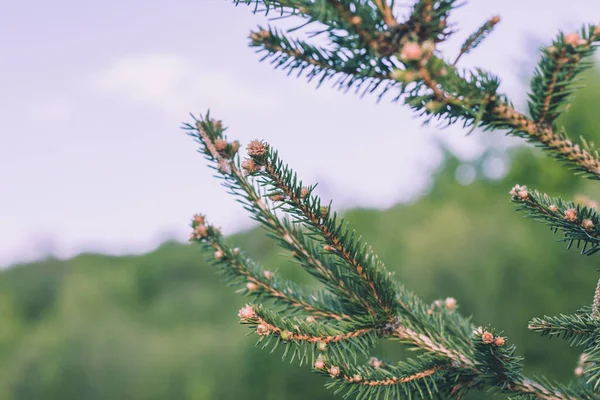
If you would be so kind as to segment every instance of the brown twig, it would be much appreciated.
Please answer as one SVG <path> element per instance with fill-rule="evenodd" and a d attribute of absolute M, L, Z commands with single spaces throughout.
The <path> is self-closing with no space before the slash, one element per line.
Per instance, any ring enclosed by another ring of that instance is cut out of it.
<path fill-rule="evenodd" d="M 390 28 L 398 25 L 398 22 L 394 16 L 391 7 L 387 2 L 387 0 L 373 0 L 384 21 L 386 25 Z"/>

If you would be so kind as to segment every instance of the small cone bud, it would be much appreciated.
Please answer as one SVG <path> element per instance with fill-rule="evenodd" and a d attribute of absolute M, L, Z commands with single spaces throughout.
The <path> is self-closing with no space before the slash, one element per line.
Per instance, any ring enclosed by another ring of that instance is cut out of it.
<path fill-rule="evenodd" d="M 323 249 L 328 252 L 334 251 L 334 247 L 330 245 L 326 244 L 327 245 L 324 245 Z"/>
<path fill-rule="evenodd" d="M 505 343 L 505 339 L 502 337 L 499 336 L 494 339 L 494 344 L 497 346 L 503 346 Z"/>
<path fill-rule="evenodd" d="M 332 378 L 336 377 L 340 374 L 340 370 L 339 367 L 335 366 L 331 366 L 328 371 L 330 375 Z"/>
<path fill-rule="evenodd" d="M 234 248 L 233 251 L 234 255 L 237 255 L 235 256 L 239 255 L 240 251 L 240 249 L 238 248 Z"/>
<path fill-rule="evenodd" d="M 256 333 L 262 336 L 265 336 L 271 333 L 270 332 L 269 327 L 264 324 L 259 324 L 256 328 Z"/>
<path fill-rule="evenodd" d="M 564 36 L 564 42 L 572 46 L 576 46 L 579 44 L 579 40 L 581 39 L 578 33 L 571 33 Z"/>
<path fill-rule="evenodd" d="M 499 16 L 495 16 L 491 18 L 490 22 L 494 25 L 500 22 L 500 18 Z"/>
<path fill-rule="evenodd" d="M 263 273 L 266 279 L 271 280 L 273 276 L 272 272 L 270 271 L 264 271 Z"/>
<path fill-rule="evenodd" d="M 353 16 L 350 20 L 351 24 L 356 25 L 360 25 L 362 21 L 361 17 L 359 16 Z"/>
<path fill-rule="evenodd" d="M 314 367 L 315 369 L 320 370 L 325 369 L 326 365 L 324 361 L 321 359 L 319 359 L 315 362 Z"/>
<path fill-rule="evenodd" d="M 219 250 L 214 253 L 214 258 L 218 260 L 219 260 L 223 258 L 224 254 L 222 251 Z"/>
<path fill-rule="evenodd" d="M 594 228 L 594 224 L 591 220 L 587 219 L 584 219 L 581 224 L 582 228 L 587 229 L 585 230 L 590 230 Z"/>
<path fill-rule="evenodd" d="M 261 157 L 265 155 L 267 151 L 267 148 L 265 143 L 261 141 L 257 140 L 253 140 L 248 144 L 247 149 L 248 155 L 252 156 L 253 157 Z"/>
<path fill-rule="evenodd" d="M 371 357 L 368 362 L 369 365 L 375 368 L 380 368 L 382 365 L 383 364 L 382 361 L 375 357 Z"/>
<path fill-rule="evenodd" d="M 353 377 L 354 382 L 360 382 L 362 380 L 362 376 L 358 374 L 355 374 Z"/>
<path fill-rule="evenodd" d="M 238 316 L 241 320 L 245 320 L 254 318 L 257 316 L 255 311 L 252 306 L 251 306 L 247 304 L 239 311 Z"/>
<path fill-rule="evenodd" d="M 250 291 L 256 291 L 258 289 L 258 285 L 252 282 L 248 282 L 246 285 L 246 288 Z"/>
<path fill-rule="evenodd" d="M 579 377 L 583 375 L 584 371 L 583 367 L 580 366 L 578 367 L 574 370 L 574 374 Z"/>
<path fill-rule="evenodd" d="M 315 318 L 311 316 L 307 316 L 306 318 L 306 322 L 309 323 L 311 323 L 315 322 Z"/>
<path fill-rule="evenodd" d="M 221 152 L 227 149 L 227 145 L 228 145 L 227 141 L 226 141 L 222 139 L 219 139 L 215 141 L 214 145 L 217 150 L 217 151 Z"/>
<path fill-rule="evenodd" d="M 260 166 L 250 159 L 247 159 L 242 162 L 241 167 L 249 174 L 251 174 L 259 171 L 260 170 Z"/>
<path fill-rule="evenodd" d="M 571 209 L 566 210 L 564 214 L 565 215 L 564 219 L 568 221 L 573 222 L 577 220 L 577 211 L 573 208 L 569 208 Z"/>
<path fill-rule="evenodd" d="M 514 186 L 509 193 L 510 194 L 514 196 L 518 196 L 520 191 L 527 191 L 527 187 L 526 186 L 522 186 L 517 184 L 517 185 Z"/>
<path fill-rule="evenodd" d="M 594 35 L 600 35 L 600 24 L 598 25 L 596 25 L 593 32 Z"/>
<path fill-rule="evenodd" d="M 421 47 L 418 43 L 414 42 L 410 42 L 405 44 L 401 51 L 400 57 L 405 60 L 414 61 L 421 59 L 423 55 L 423 51 Z"/>
<path fill-rule="evenodd" d="M 457 303 L 455 299 L 451 297 L 449 297 L 445 299 L 445 304 L 447 309 L 450 310 L 454 310 L 456 307 L 456 303 Z"/>
<path fill-rule="evenodd" d="M 324 352 L 327 348 L 327 344 L 323 342 L 319 342 L 317 346 L 317 347 L 320 352 Z"/>
<path fill-rule="evenodd" d="M 208 230 L 206 226 L 204 225 L 198 225 L 194 230 L 194 234 L 197 239 L 201 239 L 208 236 Z"/>
<path fill-rule="evenodd" d="M 517 195 L 518 195 L 519 199 L 523 200 L 527 200 L 529 197 L 528 191 L 526 190 L 523 190 L 519 191 Z"/>
<path fill-rule="evenodd" d="M 193 218 L 194 222 L 200 225 L 204 225 L 205 223 L 205 218 L 204 216 L 200 214 L 195 214 Z"/>
<path fill-rule="evenodd" d="M 240 142 L 236 140 L 231 144 L 232 154 L 234 154 L 235 155 L 238 151 L 240 147 Z"/>
<path fill-rule="evenodd" d="M 558 207 L 555 205 L 550 205 L 549 208 L 550 211 L 554 213 L 558 212 Z"/>
<path fill-rule="evenodd" d="M 486 331 L 484 332 L 483 333 L 481 337 L 483 342 L 483 343 L 488 344 L 492 344 L 490 343 L 494 342 L 494 337 L 492 333 Z"/>

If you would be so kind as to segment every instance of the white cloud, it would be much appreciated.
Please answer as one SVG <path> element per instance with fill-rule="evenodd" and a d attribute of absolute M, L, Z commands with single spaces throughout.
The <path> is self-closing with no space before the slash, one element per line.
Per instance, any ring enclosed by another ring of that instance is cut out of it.
<path fill-rule="evenodd" d="M 230 108 L 255 111 L 268 109 L 272 110 L 279 103 L 277 93 L 252 84 L 250 79 L 214 70 L 204 70 L 190 61 L 177 55 L 161 54 L 142 54 L 123 57 L 102 70 L 96 72 L 91 78 L 89 84 L 95 92 L 120 98 L 126 101 L 145 106 L 166 114 L 170 117 L 179 117 L 192 107 L 203 112 L 208 108 Z"/>
<path fill-rule="evenodd" d="M 33 106 L 32 111 L 32 117 L 34 121 L 45 123 L 56 123 L 69 121 L 72 117 L 73 111 L 71 104 L 63 99 L 55 99 L 55 100 L 43 102 Z"/>

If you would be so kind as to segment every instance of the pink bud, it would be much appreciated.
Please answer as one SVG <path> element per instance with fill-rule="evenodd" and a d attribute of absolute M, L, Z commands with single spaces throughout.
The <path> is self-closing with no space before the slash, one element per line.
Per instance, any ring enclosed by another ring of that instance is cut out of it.
<path fill-rule="evenodd" d="M 256 317 L 256 313 L 253 307 L 247 304 L 239 311 L 238 316 L 243 320 L 251 319 Z"/>
<path fill-rule="evenodd" d="M 405 44 L 401 52 L 401 58 L 411 61 L 419 60 L 423 56 L 423 51 L 421 47 L 418 43 L 414 42 L 410 42 Z"/>

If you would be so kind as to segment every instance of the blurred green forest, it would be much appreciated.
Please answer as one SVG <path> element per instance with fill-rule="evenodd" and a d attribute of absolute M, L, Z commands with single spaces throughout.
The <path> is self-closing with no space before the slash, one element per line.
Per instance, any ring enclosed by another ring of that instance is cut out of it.
<path fill-rule="evenodd" d="M 246 337 L 247 328 L 238 325 L 236 313 L 245 300 L 234 293 L 234 288 L 226 288 L 215 271 L 204 262 L 199 247 L 176 243 L 168 243 L 146 255 L 115 257 L 87 253 L 66 261 L 49 260 L 18 266 L 0 272 L 0 399 L 20 400 L 43 399 L 216 399 L 279 400 L 329 399 L 335 396 L 324 389 L 324 380 L 311 373 L 309 368 L 281 362 L 280 357 L 254 347 L 255 337 Z M 500 151 L 492 148 L 472 164 L 479 177 L 467 187 L 456 182 L 455 173 L 461 162 L 448 154 L 429 192 L 413 204 L 401 204 L 385 211 L 362 209 L 345 212 L 346 217 L 374 248 L 407 286 L 427 301 L 450 296 L 457 298 L 461 313 L 471 314 L 478 325 L 490 324 L 502 330 L 526 360 L 527 374 L 544 374 L 553 379 L 571 380 L 579 352 L 563 341 L 544 339 L 526 330 L 530 317 L 572 312 L 591 302 L 598 275 L 598 262 L 592 257 L 585 257 L 555 241 L 559 238 L 542 225 L 525 219 L 509 201 L 508 190 L 516 183 L 572 198 L 579 194 L 600 199 L 600 186 L 575 176 L 534 148 L 521 147 L 508 153 L 511 166 L 506 176 L 496 181 L 484 177 L 484 168 Z M 569 132 L 600 142 L 600 74 L 588 73 L 585 89 L 578 94 L 571 109 L 561 121 Z M 287 259 L 259 227 L 229 238 L 265 265 L 276 267 L 287 276 L 309 284 L 311 279 Z M 378 355 L 391 361 L 402 356 L 397 343 L 387 343 L 374 351 Z M 480 393 L 472 398 L 488 398 Z"/>

